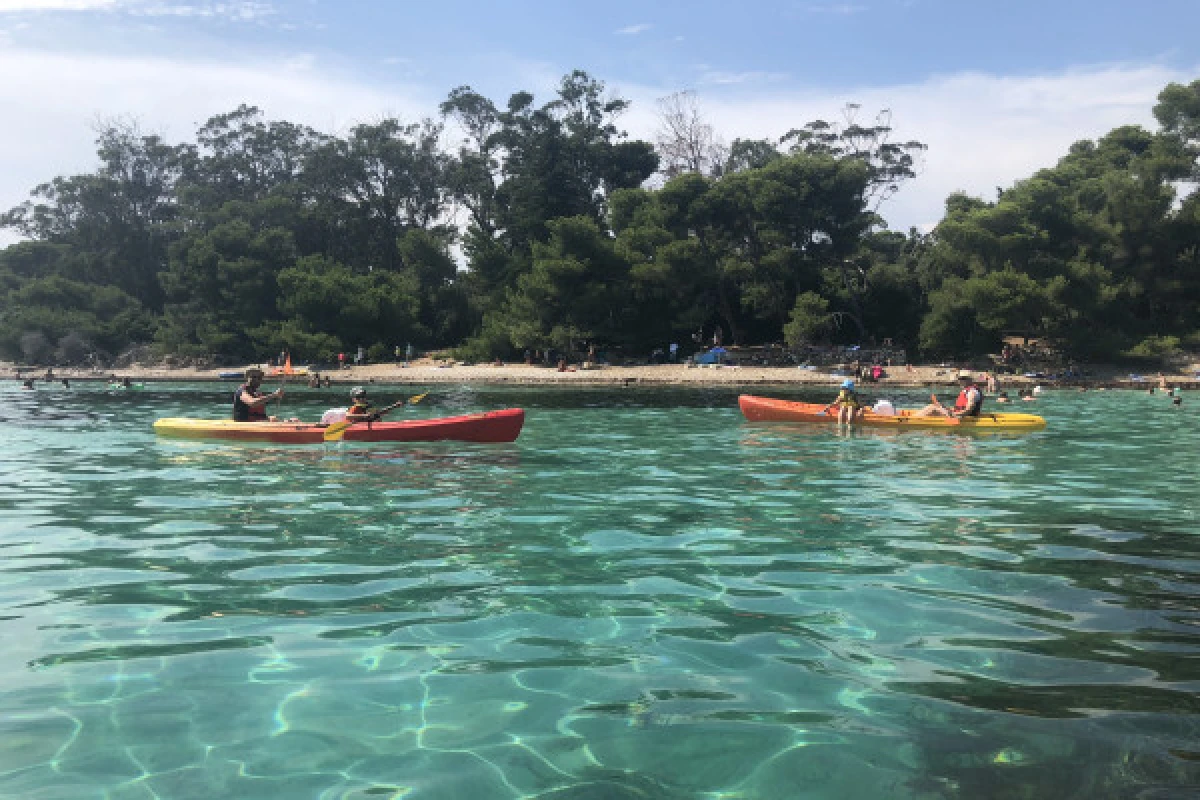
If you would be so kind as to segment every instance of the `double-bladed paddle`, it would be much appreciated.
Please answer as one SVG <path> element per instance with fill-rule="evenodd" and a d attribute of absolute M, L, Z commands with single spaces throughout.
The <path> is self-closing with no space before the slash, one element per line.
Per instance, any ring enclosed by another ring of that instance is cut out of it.
<path fill-rule="evenodd" d="M 324 442 L 341 441 L 347 428 L 354 424 L 354 422 L 345 420 L 333 423 L 324 429 L 323 438 Z M 369 421 L 377 420 L 389 411 L 406 403 L 415 405 L 426 397 L 428 393 L 423 393 L 392 404 L 372 413 Z"/>

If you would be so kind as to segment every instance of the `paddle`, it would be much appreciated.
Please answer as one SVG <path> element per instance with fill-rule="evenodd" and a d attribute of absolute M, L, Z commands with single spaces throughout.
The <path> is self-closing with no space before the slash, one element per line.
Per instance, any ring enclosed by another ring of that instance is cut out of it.
<path fill-rule="evenodd" d="M 377 421 L 386 413 L 406 403 L 413 404 L 419 403 L 428 393 L 422 393 L 422 394 L 410 397 L 406 400 L 398 401 L 377 411 L 372 413 L 369 421 Z"/>
<path fill-rule="evenodd" d="M 345 430 L 354 423 L 344 420 L 339 422 L 333 423 L 325 428 L 323 434 L 323 440 L 327 442 L 332 441 L 341 441 L 344 435 Z"/>
<path fill-rule="evenodd" d="M 323 434 L 323 441 L 341 441 L 347 428 L 355 423 L 344 420 L 331 424 L 325 428 Z M 415 405 L 426 397 L 428 393 L 423 393 L 404 400 L 399 401 L 378 411 L 373 413 L 371 419 L 374 420 L 391 410 L 406 403 Z"/>
<path fill-rule="evenodd" d="M 294 373 L 291 362 L 290 353 L 289 351 L 286 355 L 285 364 L 282 369 L 283 379 L 280 391 L 282 392 L 278 400 L 278 406 L 277 413 L 281 414 L 282 406 L 282 394 L 286 387 L 289 376 Z"/>

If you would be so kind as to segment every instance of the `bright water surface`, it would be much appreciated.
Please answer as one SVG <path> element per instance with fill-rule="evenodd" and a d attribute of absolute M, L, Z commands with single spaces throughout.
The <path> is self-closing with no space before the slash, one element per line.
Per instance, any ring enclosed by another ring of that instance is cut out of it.
<path fill-rule="evenodd" d="M 1048 431 L 1018 436 L 895 435 L 743 422 L 734 391 L 434 388 L 409 417 L 525 406 L 526 430 L 514 445 L 240 445 L 155 440 L 150 425 L 157 416 L 224 416 L 230 387 L 152 384 L 143 392 L 108 392 L 97 384 L 23 392 L 7 381 L 0 403 L 0 798 L 589 798 L 1178 798 L 1200 793 L 1200 481 L 1200 395 L 1175 410 L 1161 394 L 1054 392 L 1024 407 L 1048 417 Z M 343 393 L 294 390 L 283 411 L 312 419 Z M 376 390 L 378 400 L 422 392 L 422 387 Z"/>

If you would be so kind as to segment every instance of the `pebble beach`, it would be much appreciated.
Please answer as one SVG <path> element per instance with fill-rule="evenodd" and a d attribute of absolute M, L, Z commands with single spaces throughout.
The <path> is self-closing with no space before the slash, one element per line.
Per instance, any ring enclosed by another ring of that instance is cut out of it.
<path fill-rule="evenodd" d="M 631 366 L 596 365 L 589 368 L 576 364 L 562 371 L 554 367 L 532 366 L 517 362 L 497 364 L 470 364 L 422 359 L 407 364 L 384 363 L 315 370 L 335 384 L 375 383 L 404 385 L 459 384 L 618 386 L 796 385 L 832 385 L 846 378 L 846 370 L 829 367 L 664 364 Z M 232 381 L 248 367 L 259 366 L 267 373 L 267 384 L 284 380 L 274 365 L 262 364 L 199 369 L 136 364 L 127 367 L 100 370 L 83 368 L 50 368 L 54 381 L 106 381 L 128 378 L 135 382 L 181 382 Z M 1137 373 L 1118 367 L 1086 367 L 1081 377 L 1051 378 L 1037 375 L 1005 374 L 997 376 L 1001 386 L 1057 385 L 1102 388 L 1147 388 L 1159 384 L 1158 372 Z M 904 387 L 956 385 L 957 364 L 894 366 L 874 385 Z M 1199 384 L 1200 362 L 1181 370 L 1164 374 L 1164 380 L 1170 385 L 1195 389 Z M 44 381 L 48 372 L 46 367 L 23 367 L 21 377 Z M 287 382 L 306 382 L 309 377 L 309 367 L 297 364 Z M 17 379 L 18 367 L 11 363 L 0 366 L 11 379 Z"/>

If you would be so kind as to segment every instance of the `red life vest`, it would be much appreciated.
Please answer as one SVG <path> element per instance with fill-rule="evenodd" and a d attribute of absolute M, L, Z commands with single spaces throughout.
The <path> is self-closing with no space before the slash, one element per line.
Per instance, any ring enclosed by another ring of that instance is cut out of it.
<path fill-rule="evenodd" d="M 982 391 L 972 383 L 964 387 L 960 392 L 955 402 L 954 408 L 956 412 L 963 412 L 969 407 L 970 403 L 969 393 L 973 390 L 979 393 L 980 400 L 979 403 L 969 415 L 974 416 L 979 414 L 982 407 L 983 396 Z"/>

